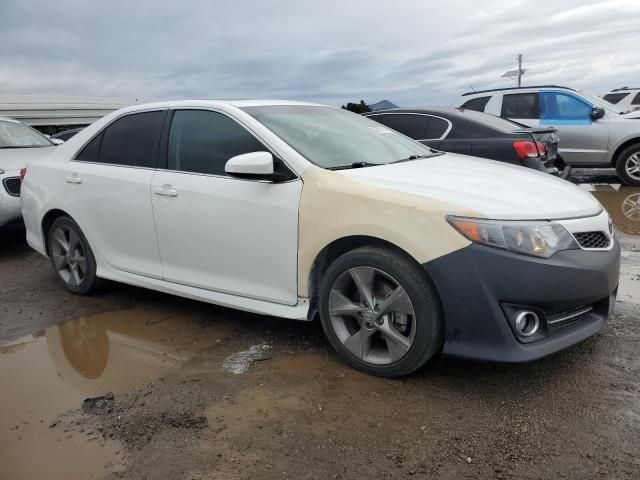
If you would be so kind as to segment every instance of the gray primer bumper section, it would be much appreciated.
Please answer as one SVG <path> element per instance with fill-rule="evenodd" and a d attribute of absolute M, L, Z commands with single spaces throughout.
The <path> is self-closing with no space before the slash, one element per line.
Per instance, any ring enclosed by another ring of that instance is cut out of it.
<path fill-rule="evenodd" d="M 599 331 L 612 311 L 618 284 L 620 263 L 620 250 L 617 240 L 611 251 L 594 251 L 572 250 L 559 252 L 548 259 L 541 259 L 474 244 L 423 265 L 435 284 L 441 298 L 445 319 L 445 343 L 443 353 L 476 359 L 511 362 L 530 361 L 550 354 L 586 339 Z M 575 323 L 553 332 L 543 339 L 530 343 L 522 343 L 516 337 L 501 306 L 502 302 L 534 307 L 545 316 L 592 304 L 595 309 Z"/>

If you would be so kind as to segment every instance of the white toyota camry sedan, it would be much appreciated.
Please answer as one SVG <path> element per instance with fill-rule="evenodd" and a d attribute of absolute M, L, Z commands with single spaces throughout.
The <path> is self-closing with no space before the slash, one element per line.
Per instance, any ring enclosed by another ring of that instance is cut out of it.
<path fill-rule="evenodd" d="M 292 319 L 311 320 L 318 316 L 333 348 L 352 366 L 377 375 L 400 376 L 416 370 L 438 352 L 479 359 L 516 362 L 536 359 L 581 341 L 600 330 L 613 308 L 618 283 L 620 251 L 608 215 L 594 197 L 563 180 L 519 167 L 433 150 L 366 118 L 334 107 L 283 101 L 184 101 L 141 105 L 117 111 L 80 132 L 46 158 L 29 162 L 24 175 L 21 200 L 29 245 L 48 258 L 68 291 L 88 295 L 104 278 L 239 309 Z"/>

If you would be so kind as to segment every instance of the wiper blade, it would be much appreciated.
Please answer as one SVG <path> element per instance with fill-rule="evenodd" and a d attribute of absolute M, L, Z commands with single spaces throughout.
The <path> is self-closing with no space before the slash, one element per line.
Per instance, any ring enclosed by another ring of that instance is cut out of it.
<path fill-rule="evenodd" d="M 35 145 L 9 145 L 7 146 L 0 146 L 0 149 L 11 149 L 30 148 L 38 148 L 43 147 L 45 146 Z"/>
<path fill-rule="evenodd" d="M 360 161 L 362 162 L 355 162 L 350 164 L 344 165 L 335 166 L 325 168 L 328 170 L 340 170 L 347 169 L 360 168 L 381 165 L 379 164 L 366 162 Z"/>
<path fill-rule="evenodd" d="M 430 156 L 428 155 L 411 155 L 407 157 L 397 160 L 390 162 L 390 164 L 405 162 L 419 159 L 423 158 L 427 158 Z"/>

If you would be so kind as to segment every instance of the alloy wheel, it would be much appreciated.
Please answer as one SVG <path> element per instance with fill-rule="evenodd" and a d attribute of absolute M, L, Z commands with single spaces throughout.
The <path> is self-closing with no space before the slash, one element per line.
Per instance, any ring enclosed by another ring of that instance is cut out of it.
<path fill-rule="evenodd" d="M 371 267 L 362 266 L 351 268 L 340 275 L 333 284 L 329 296 L 328 307 L 330 320 L 334 332 L 340 341 L 349 352 L 362 361 L 377 365 L 384 365 L 396 362 L 405 356 L 412 347 L 416 335 L 415 312 L 410 297 L 397 280 L 381 270 Z"/>
<path fill-rule="evenodd" d="M 628 157 L 625 163 L 625 170 L 628 176 L 634 179 L 640 180 L 640 152 L 636 152 Z"/>
<path fill-rule="evenodd" d="M 80 237 L 73 229 L 65 226 L 58 226 L 53 233 L 53 241 L 51 246 L 53 263 L 56 270 L 64 282 L 71 286 L 76 287 L 81 285 L 84 280 L 87 270 L 87 261 Z"/>
<path fill-rule="evenodd" d="M 635 221 L 640 221 L 640 193 L 635 193 L 626 197 L 622 203 L 622 207 L 623 215 L 630 220 Z"/>

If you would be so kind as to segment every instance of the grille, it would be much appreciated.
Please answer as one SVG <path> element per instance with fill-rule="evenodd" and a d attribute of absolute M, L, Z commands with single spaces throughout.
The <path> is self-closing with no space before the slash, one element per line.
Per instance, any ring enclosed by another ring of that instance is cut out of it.
<path fill-rule="evenodd" d="M 568 311 L 564 312 L 548 317 L 547 324 L 549 331 L 552 332 L 559 329 L 573 324 L 579 321 L 594 310 L 592 306 L 584 306 Z"/>
<path fill-rule="evenodd" d="M 21 182 L 20 177 L 10 177 L 3 180 L 5 188 L 9 195 L 19 197 L 20 193 Z"/>
<path fill-rule="evenodd" d="M 582 248 L 601 249 L 608 248 L 610 244 L 610 240 L 604 233 L 599 231 L 593 232 L 586 232 L 574 233 L 574 235 L 579 244 Z"/>

